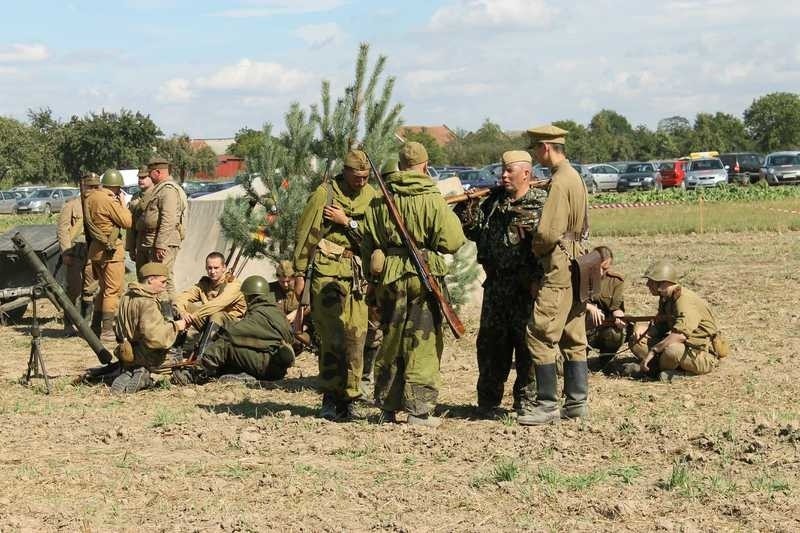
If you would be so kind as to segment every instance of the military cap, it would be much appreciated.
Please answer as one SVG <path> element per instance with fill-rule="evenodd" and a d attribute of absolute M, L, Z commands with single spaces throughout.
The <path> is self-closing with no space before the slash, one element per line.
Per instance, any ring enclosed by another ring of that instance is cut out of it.
<path fill-rule="evenodd" d="M 420 164 L 428 161 L 429 157 L 426 149 L 421 143 L 413 141 L 405 143 L 400 150 L 399 154 L 399 158 L 401 165 L 407 168 L 408 167 Z"/>
<path fill-rule="evenodd" d="M 148 170 L 167 168 L 168 169 L 170 164 L 169 161 L 162 157 L 158 156 L 153 156 L 148 162 L 147 166 Z"/>
<path fill-rule="evenodd" d="M 568 131 L 550 124 L 544 125 L 528 129 L 526 132 L 530 140 L 531 145 L 541 142 L 556 144 L 565 144 L 565 137 L 568 135 Z"/>
<path fill-rule="evenodd" d="M 294 271 L 293 266 L 291 261 L 285 260 L 281 260 L 276 267 L 276 275 L 280 277 L 289 277 L 294 275 Z"/>
<path fill-rule="evenodd" d="M 369 163 L 366 156 L 365 151 L 353 149 L 346 154 L 344 161 L 344 166 L 360 173 L 368 173 L 370 169 Z"/>
<path fill-rule="evenodd" d="M 144 165 L 139 167 L 137 176 L 139 177 L 137 178 L 142 178 L 149 177 L 149 171 L 148 166 Z"/>
<path fill-rule="evenodd" d="M 520 150 L 511 150 L 503 153 L 502 158 L 502 162 L 504 165 L 508 165 L 519 162 L 532 163 L 532 158 L 530 154 L 526 151 Z"/>
<path fill-rule="evenodd" d="M 100 186 L 100 177 L 96 173 L 92 172 L 87 172 L 82 176 L 81 180 L 83 185 L 90 186 Z"/>
<path fill-rule="evenodd" d="M 142 266 L 139 271 L 139 276 L 144 279 L 150 276 L 161 276 L 168 277 L 169 271 L 167 267 L 162 263 L 149 262 Z"/>

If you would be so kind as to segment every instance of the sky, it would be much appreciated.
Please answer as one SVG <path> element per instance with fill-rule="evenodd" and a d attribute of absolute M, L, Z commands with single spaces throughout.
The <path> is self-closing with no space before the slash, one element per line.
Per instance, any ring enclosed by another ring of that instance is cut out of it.
<path fill-rule="evenodd" d="M 585 124 L 600 109 L 614 109 L 634 123 L 655 127 L 660 118 L 681 114 L 691 120 L 699 112 L 724 112 L 739 116 L 757 98 L 773 91 L 800 91 L 800 3 L 770 0 L 668 0 L 656 1 L 456 0 L 387 2 L 354 0 L 120 0 L 113 2 L 93 0 L 5 2 L 0 31 L 0 114 L 24 120 L 28 109 L 50 108 L 61 120 L 95 111 L 129 109 L 150 115 L 166 134 L 186 133 L 195 138 L 232 137 L 241 127 L 260 128 L 268 121 L 280 132 L 285 111 L 295 101 L 306 107 L 319 101 L 321 80 L 329 80 L 336 95 L 351 81 L 359 42 L 370 42 L 372 61 L 381 53 L 388 58 L 386 73 L 396 78 L 393 101 L 403 104 L 403 121 L 410 125 L 439 125 L 474 131 L 487 117 L 509 130 L 520 130 L 554 120 L 572 119 Z"/>

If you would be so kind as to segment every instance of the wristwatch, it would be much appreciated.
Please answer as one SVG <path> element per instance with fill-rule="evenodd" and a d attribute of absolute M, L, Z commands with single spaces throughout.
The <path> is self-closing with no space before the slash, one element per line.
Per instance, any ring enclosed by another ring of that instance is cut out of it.
<path fill-rule="evenodd" d="M 355 220 L 351 218 L 350 218 L 347 224 L 350 229 L 354 230 L 358 229 L 358 222 Z"/>

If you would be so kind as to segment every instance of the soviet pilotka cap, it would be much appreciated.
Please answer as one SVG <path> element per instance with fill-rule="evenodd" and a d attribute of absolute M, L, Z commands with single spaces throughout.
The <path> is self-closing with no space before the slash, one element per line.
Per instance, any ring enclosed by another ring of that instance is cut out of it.
<path fill-rule="evenodd" d="M 503 165 L 509 165 L 515 163 L 521 162 L 532 163 L 532 158 L 530 154 L 526 151 L 520 150 L 505 151 L 502 156 L 502 161 Z"/>
<path fill-rule="evenodd" d="M 531 147 L 535 146 L 538 143 L 565 144 L 565 137 L 568 135 L 568 131 L 551 124 L 544 125 L 528 129 L 526 132 L 529 138 Z"/>
<path fill-rule="evenodd" d="M 294 275 L 294 271 L 293 266 L 291 261 L 285 260 L 281 260 L 276 267 L 276 275 L 280 277 L 289 277 Z"/>
<path fill-rule="evenodd" d="M 369 175 L 370 167 L 365 151 L 353 149 L 348 152 L 345 157 L 344 162 L 345 167 L 355 171 L 356 175 L 361 177 Z"/>
<path fill-rule="evenodd" d="M 169 165 L 170 165 L 169 161 L 162 157 L 158 156 L 153 156 L 148 162 L 147 166 L 148 170 L 161 169 L 169 169 Z"/>
<path fill-rule="evenodd" d="M 167 267 L 162 263 L 149 262 L 151 263 L 147 263 L 140 268 L 139 273 L 140 278 L 144 279 L 150 276 L 162 276 L 169 277 L 169 271 Z"/>
<path fill-rule="evenodd" d="M 399 160 L 401 168 L 408 168 L 428 161 L 429 157 L 426 149 L 421 143 L 413 141 L 405 143 L 401 148 L 399 154 Z"/>

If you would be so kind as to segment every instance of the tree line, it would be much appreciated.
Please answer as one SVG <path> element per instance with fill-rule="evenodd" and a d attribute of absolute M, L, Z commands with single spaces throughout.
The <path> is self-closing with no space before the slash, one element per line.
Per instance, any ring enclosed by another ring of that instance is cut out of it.
<path fill-rule="evenodd" d="M 73 117 L 65 122 L 56 119 L 49 108 L 27 111 L 27 123 L 8 117 L 0 117 L 0 184 L 6 186 L 28 182 L 50 184 L 74 182 L 84 173 L 90 171 L 101 173 L 110 168 L 136 168 L 145 163 L 155 153 L 167 157 L 173 164 L 173 174 L 182 181 L 198 172 L 213 172 L 216 167 L 216 155 L 209 147 L 193 148 L 188 135 L 183 134 L 166 137 L 148 115 L 124 109 L 117 113 L 104 111 Z"/>

